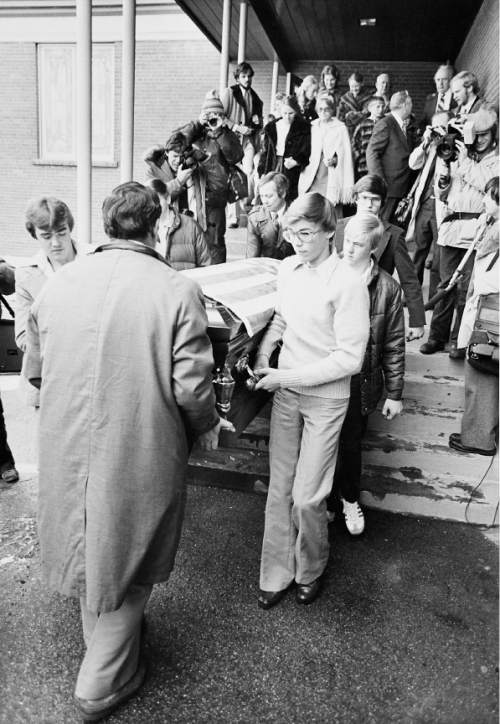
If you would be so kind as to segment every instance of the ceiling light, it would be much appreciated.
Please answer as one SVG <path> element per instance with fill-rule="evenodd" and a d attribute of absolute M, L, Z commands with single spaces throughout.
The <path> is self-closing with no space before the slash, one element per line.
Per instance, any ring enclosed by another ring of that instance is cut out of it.
<path fill-rule="evenodd" d="M 359 25 L 362 27 L 374 27 L 376 24 L 376 18 L 361 18 L 359 21 Z"/>

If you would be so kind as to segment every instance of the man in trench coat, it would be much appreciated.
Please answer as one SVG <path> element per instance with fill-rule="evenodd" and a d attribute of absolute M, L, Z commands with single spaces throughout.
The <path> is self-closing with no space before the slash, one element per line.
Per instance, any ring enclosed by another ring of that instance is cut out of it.
<path fill-rule="evenodd" d="M 213 361 L 202 294 L 197 285 L 170 268 L 154 250 L 155 230 L 162 208 L 155 192 L 133 181 L 117 187 L 103 203 L 104 228 L 111 241 L 77 262 L 66 266 L 51 278 L 35 302 L 28 318 L 26 375 L 40 390 L 39 505 L 39 531 L 43 571 L 50 586 L 60 593 L 80 599 L 86 652 L 77 678 L 75 703 L 86 722 L 103 718 L 136 692 L 146 675 L 140 654 L 142 616 L 153 584 L 167 580 L 173 566 L 183 518 L 186 468 L 190 443 L 197 438 L 205 449 L 216 448 L 221 421 L 217 415 L 211 377 Z"/>

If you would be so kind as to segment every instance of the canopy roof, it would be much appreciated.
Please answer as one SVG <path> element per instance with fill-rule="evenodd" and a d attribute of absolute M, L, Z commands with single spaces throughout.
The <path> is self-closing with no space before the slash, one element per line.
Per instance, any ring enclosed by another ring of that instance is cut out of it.
<path fill-rule="evenodd" d="M 274 50 L 286 70 L 292 70 L 294 62 L 302 60 L 321 60 L 428 61 L 443 62 L 447 59 L 453 62 L 457 56 L 483 0 L 370 0 L 249 0 L 246 57 L 251 60 L 272 59 Z M 185 11 L 214 45 L 220 50 L 221 42 L 223 0 L 176 0 L 178 5 Z M 235 59 L 238 53 L 239 2 L 233 1 L 231 29 L 230 58 Z M 375 26 L 360 26 L 360 20 L 375 17 Z"/>

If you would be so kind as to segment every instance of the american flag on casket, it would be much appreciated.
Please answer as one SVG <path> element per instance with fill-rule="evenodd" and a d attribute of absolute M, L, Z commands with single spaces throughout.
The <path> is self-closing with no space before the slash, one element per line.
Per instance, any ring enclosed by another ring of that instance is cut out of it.
<path fill-rule="evenodd" d="M 201 287 L 206 300 L 209 330 L 229 326 L 243 326 L 249 338 L 254 337 L 263 330 L 273 315 L 276 300 L 277 276 L 280 260 L 260 257 L 229 262 L 222 264 L 183 271 L 184 275 L 196 281 Z"/>

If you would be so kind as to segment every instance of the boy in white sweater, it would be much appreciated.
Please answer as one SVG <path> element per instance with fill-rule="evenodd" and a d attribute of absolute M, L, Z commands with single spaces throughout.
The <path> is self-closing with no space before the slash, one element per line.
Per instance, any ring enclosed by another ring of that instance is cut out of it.
<path fill-rule="evenodd" d="M 278 277 L 278 299 L 275 314 L 259 348 L 255 366 L 261 378 L 256 387 L 275 392 L 271 422 L 270 453 L 271 476 L 268 494 L 261 564 L 259 606 L 266 609 L 276 604 L 295 579 L 297 602 L 310 604 L 320 592 L 322 574 L 328 562 L 329 550 L 326 509 L 326 500 L 331 488 L 337 453 L 339 435 L 349 400 L 350 376 L 360 371 L 368 337 L 369 323 L 369 304 L 367 288 L 360 278 L 331 251 L 336 221 L 334 208 L 326 198 L 316 192 L 301 196 L 292 203 L 284 219 L 284 236 L 295 247 L 296 255 L 283 260 Z M 280 339 L 283 343 L 277 370 L 269 368 L 269 358 Z"/>

